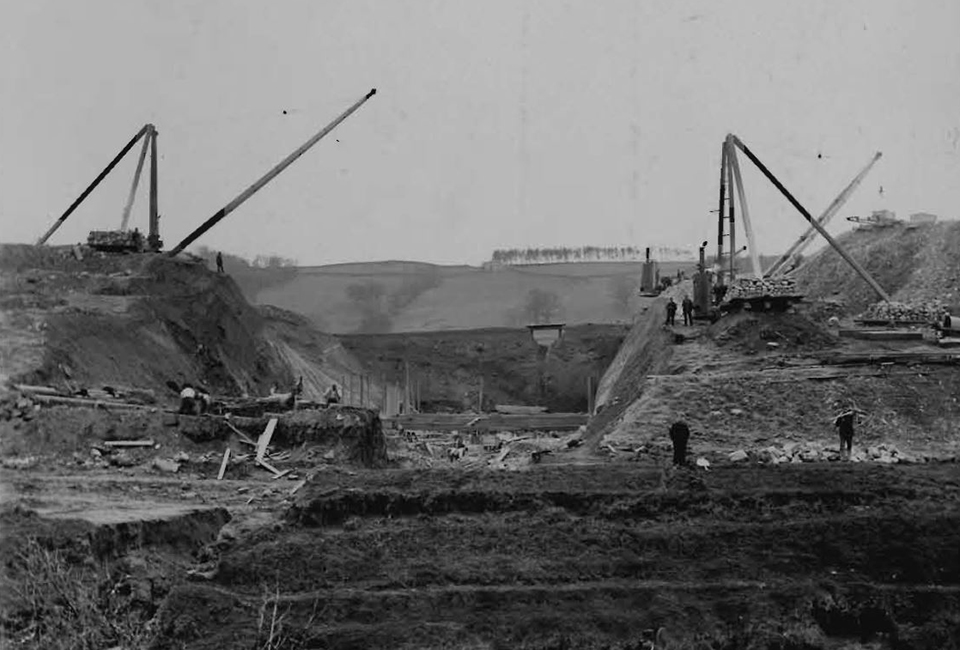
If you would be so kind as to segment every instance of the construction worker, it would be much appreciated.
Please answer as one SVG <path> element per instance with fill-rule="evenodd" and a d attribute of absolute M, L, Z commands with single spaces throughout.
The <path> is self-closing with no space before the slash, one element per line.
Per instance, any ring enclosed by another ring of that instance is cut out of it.
<path fill-rule="evenodd" d="M 686 459 L 687 445 L 690 435 L 689 427 L 682 421 L 677 421 L 670 428 L 669 433 L 673 446 L 673 464 L 677 466 L 682 466 L 686 464 Z"/>
<path fill-rule="evenodd" d="M 334 382 L 327 390 L 324 394 L 325 405 L 329 406 L 332 404 L 340 404 L 341 398 L 338 387 Z"/>
<path fill-rule="evenodd" d="M 694 306 L 693 302 L 687 294 L 681 302 L 684 326 L 693 326 L 693 314 Z"/>
<path fill-rule="evenodd" d="M 224 272 L 223 261 L 222 253 L 218 251 L 216 258 L 217 272 L 222 274 Z"/>
<path fill-rule="evenodd" d="M 834 421 L 834 426 L 838 427 L 840 439 L 840 448 L 841 456 L 849 459 L 852 452 L 852 443 L 854 432 L 854 422 L 856 414 L 856 410 L 850 409 L 837 416 Z"/>
<path fill-rule="evenodd" d="M 179 413 L 184 414 L 195 415 L 197 410 L 196 406 L 197 394 L 196 390 L 189 384 L 185 384 L 180 393 L 180 404 Z"/>
<path fill-rule="evenodd" d="M 671 296 L 667 305 L 666 310 L 667 311 L 666 324 L 667 326 L 671 326 L 675 325 L 675 314 L 677 310 L 677 304 Z"/>

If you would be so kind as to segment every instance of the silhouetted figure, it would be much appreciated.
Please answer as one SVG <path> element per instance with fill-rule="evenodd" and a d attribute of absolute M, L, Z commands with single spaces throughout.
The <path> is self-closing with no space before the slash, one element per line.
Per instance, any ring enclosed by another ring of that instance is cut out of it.
<path fill-rule="evenodd" d="M 216 257 L 217 273 L 224 273 L 223 260 L 222 253 L 218 252 Z"/>
<path fill-rule="evenodd" d="M 694 305 L 692 300 L 687 296 L 685 296 L 681 304 L 683 316 L 683 322 L 685 326 L 693 326 L 693 317 Z"/>
<path fill-rule="evenodd" d="M 667 314 L 666 319 L 666 325 L 671 326 L 675 325 L 675 316 L 677 309 L 677 303 L 671 297 L 666 307 Z"/>
<path fill-rule="evenodd" d="M 852 442 L 854 434 L 854 427 L 855 411 L 851 410 L 841 414 L 835 418 L 834 425 L 838 427 L 840 439 L 840 453 L 848 458 L 852 452 Z"/>
<path fill-rule="evenodd" d="M 687 446 L 690 435 L 689 427 L 683 421 L 677 421 L 671 427 L 669 433 L 673 446 L 673 464 L 679 466 L 686 465 L 686 460 Z"/>
<path fill-rule="evenodd" d="M 329 406 L 333 404 L 340 404 L 341 398 L 337 384 L 332 384 L 324 394 L 325 405 Z"/>

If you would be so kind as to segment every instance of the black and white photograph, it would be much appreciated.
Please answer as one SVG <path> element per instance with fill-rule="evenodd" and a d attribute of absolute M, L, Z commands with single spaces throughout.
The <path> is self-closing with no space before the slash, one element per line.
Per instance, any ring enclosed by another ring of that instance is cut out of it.
<path fill-rule="evenodd" d="M 946 0 L 0 0 L 0 650 L 960 650 L 960 1 Z"/>

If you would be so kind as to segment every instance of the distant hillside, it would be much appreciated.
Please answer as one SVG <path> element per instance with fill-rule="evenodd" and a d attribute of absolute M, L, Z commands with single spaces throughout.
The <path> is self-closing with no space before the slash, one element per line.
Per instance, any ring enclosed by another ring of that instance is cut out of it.
<path fill-rule="evenodd" d="M 249 299 L 258 304 L 269 304 L 306 315 L 322 330 L 335 333 L 430 331 L 495 327 L 513 327 L 540 320 L 557 320 L 571 323 L 628 323 L 643 300 L 637 294 L 642 262 L 585 262 L 510 266 L 498 269 L 484 269 L 468 266 L 441 266 L 416 262 L 389 262 L 344 264 L 283 270 L 291 277 L 274 276 L 272 284 L 246 287 Z M 660 265 L 662 275 L 674 275 L 679 268 L 689 273 L 695 269 L 691 263 L 666 262 Z"/>

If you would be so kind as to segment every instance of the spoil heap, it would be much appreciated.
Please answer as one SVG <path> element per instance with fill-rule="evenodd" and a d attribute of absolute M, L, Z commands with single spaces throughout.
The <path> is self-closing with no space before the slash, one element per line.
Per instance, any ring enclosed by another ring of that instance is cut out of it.
<path fill-rule="evenodd" d="M 860 316 L 864 320 L 876 320 L 923 323 L 940 323 L 948 310 L 940 300 L 933 300 L 911 305 L 900 302 L 879 302 L 872 305 Z"/>
<path fill-rule="evenodd" d="M 881 229 L 855 230 L 840 235 L 837 240 L 844 249 L 868 271 L 893 300 L 913 306 L 936 300 L 951 304 L 960 303 L 960 221 L 948 221 L 919 227 L 900 224 Z M 877 301 L 877 295 L 864 280 L 857 275 L 834 249 L 826 247 L 801 268 L 794 276 L 801 292 L 810 299 L 825 298 L 839 299 L 845 304 L 848 314 L 859 314 Z"/>

